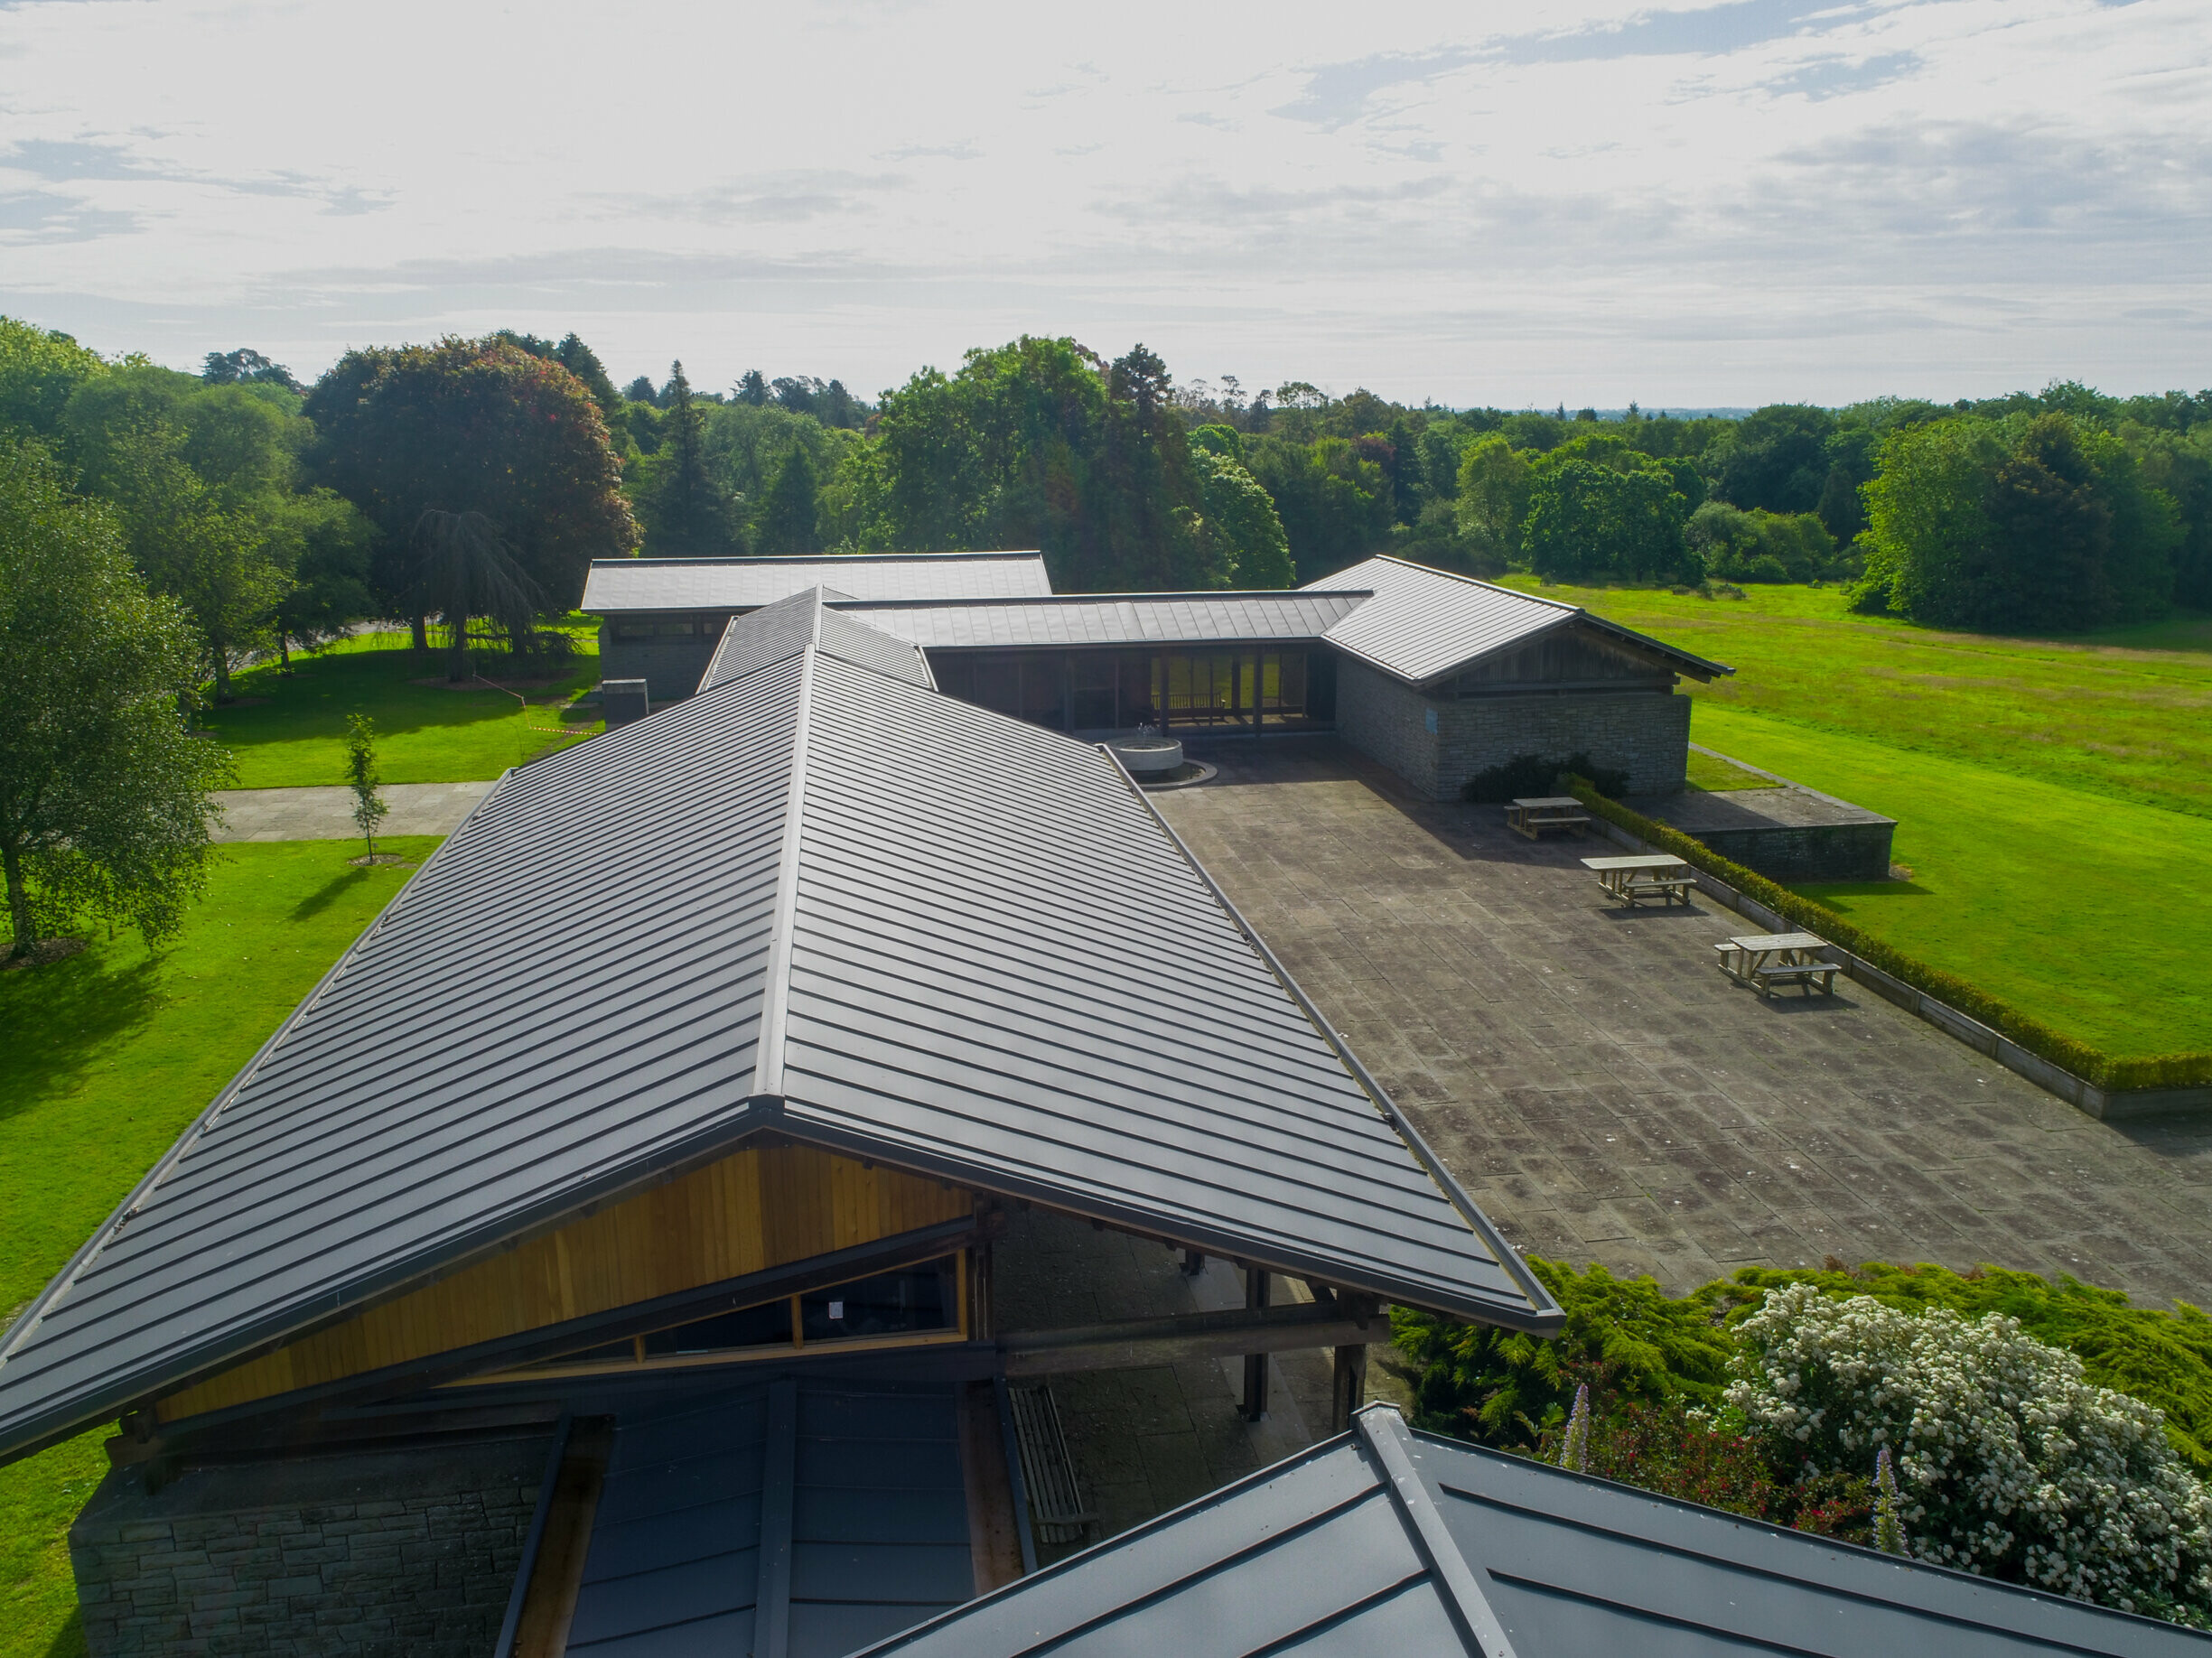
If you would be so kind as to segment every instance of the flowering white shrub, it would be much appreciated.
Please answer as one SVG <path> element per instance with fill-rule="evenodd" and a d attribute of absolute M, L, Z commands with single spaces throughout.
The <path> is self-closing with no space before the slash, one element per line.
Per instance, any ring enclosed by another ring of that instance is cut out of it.
<path fill-rule="evenodd" d="M 1771 1290 L 1738 1331 L 1742 1344 L 1728 1400 L 1779 1459 L 1809 1474 L 1872 1469 L 1881 1446 L 1891 1448 L 1909 1552 L 1918 1558 L 2116 1607 L 2201 1622 L 2212 1609 L 2212 1498 L 2176 1456 L 2164 1435 L 2162 1413 L 2130 1396 L 2086 1383 L 2078 1358 L 2023 1334 L 2016 1321 L 1994 1313 L 1970 1322 L 1940 1307 L 1914 1317 L 1862 1296 L 1838 1300 L 1805 1283 Z"/>

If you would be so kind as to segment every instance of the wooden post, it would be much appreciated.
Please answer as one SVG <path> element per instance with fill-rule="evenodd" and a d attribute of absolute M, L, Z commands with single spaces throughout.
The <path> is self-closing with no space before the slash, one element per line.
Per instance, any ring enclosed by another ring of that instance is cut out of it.
<path fill-rule="evenodd" d="M 1364 1345 L 1340 1346 L 1334 1349 L 1334 1369 L 1330 1425 L 1334 1430 L 1349 1429 L 1354 1415 L 1364 1402 L 1368 1356 L 1367 1347 Z"/>
<path fill-rule="evenodd" d="M 1267 1414 L 1268 1357 L 1265 1353 L 1246 1355 L 1242 1413 L 1246 1420 L 1255 1423 L 1264 1420 Z M 1267 1271 L 1255 1265 L 1247 1265 L 1246 1273 L 1247 1310 L 1266 1309 L 1270 1302 L 1271 1275 Z"/>

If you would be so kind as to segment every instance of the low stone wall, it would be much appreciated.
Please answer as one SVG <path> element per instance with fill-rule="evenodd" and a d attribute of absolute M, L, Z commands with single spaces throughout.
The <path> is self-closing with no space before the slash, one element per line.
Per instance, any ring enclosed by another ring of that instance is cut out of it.
<path fill-rule="evenodd" d="M 496 1642 L 528 1534 L 551 1441 L 542 1431 L 535 1437 L 190 1469 L 149 1495 L 136 1468 L 111 1469 L 70 1532 L 88 1652 L 101 1658 L 485 1658 Z"/>
<path fill-rule="evenodd" d="M 1702 751 L 1771 781 L 1772 787 L 1712 792 L 1692 790 L 1653 801 L 1625 800 L 1623 804 L 1696 838 L 1721 856 L 1779 883 L 1887 880 L 1890 873 L 1894 820 L 1701 747 Z"/>
<path fill-rule="evenodd" d="M 1722 856 L 1778 882 L 1868 882 L 1890 878 L 1893 823 L 1811 825 L 1776 825 L 1747 828 L 1685 830 Z"/>
<path fill-rule="evenodd" d="M 1667 692 L 1573 693 L 1435 700 L 1349 657 L 1338 668 L 1338 731 L 1346 741 L 1400 774 L 1422 795 L 1433 799 L 1457 798 L 1470 777 L 1527 753 L 1559 759 L 1585 752 L 1594 765 L 1628 773 L 1629 794 L 1664 796 L 1681 790 L 1685 778 L 1691 700 Z"/>

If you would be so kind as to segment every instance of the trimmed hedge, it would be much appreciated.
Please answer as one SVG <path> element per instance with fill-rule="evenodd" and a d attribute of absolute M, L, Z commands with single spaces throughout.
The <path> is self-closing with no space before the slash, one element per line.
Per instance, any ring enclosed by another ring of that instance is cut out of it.
<path fill-rule="evenodd" d="M 2115 1057 L 2043 1024 L 1969 983 L 1924 963 L 1862 930 L 1838 913 L 1713 852 L 1701 841 L 1605 797 L 1584 778 L 1569 776 L 1566 788 L 1592 813 L 1720 880 L 1791 922 L 1813 931 L 1896 978 L 1993 1028 L 2027 1051 L 2108 1090 L 2188 1087 L 2212 1084 L 2212 1052 L 2132 1057 Z"/>

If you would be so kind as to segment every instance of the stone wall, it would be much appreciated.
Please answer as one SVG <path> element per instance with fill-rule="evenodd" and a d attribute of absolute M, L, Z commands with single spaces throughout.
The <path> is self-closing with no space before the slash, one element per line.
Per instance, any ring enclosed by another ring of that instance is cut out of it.
<path fill-rule="evenodd" d="M 1681 790 L 1685 776 L 1691 700 L 1670 693 L 1577 693 L 1433 699 L 1365 665 L 1347 658 L 1339 668 L 1338 728 L 1345 741 L 1402 775 L 1418 792 L 1433 799 L 1456 798 L 1470 776 L 1530 752 L 1556 759 L 1582 751 L 1599 767 L 1626 771 L 1629 794 L 1664 796 Z"/>
<path fill-rule="evenodd" d="M 135 1468 L 112 1469 L 70 1530 L 70 1547 L 90 1658 L 485 1658 L 496 1642 L 530 1527 L 551 1439 L 540 1430 L 536 1437 L 189 1469 L 150 1495 Z"/>
<path fill-rule="evenodd" d="M 1777 824 L 1769 826 L 1686 831 L 1720 855 L 1778 882 L 1871 882 L 1890 879 L 1894 821 L 1816 824 Z"/>
<path fill-rule="evenodd" d="M 627 639 L 614 638 L 612 629 L 602 626 L 600 666 L 602 679 L 646 679 L 651 703 L 656 707 L 693 695 L 720 641 L 718 633 L 713 637 L 667 636 Z"/>

